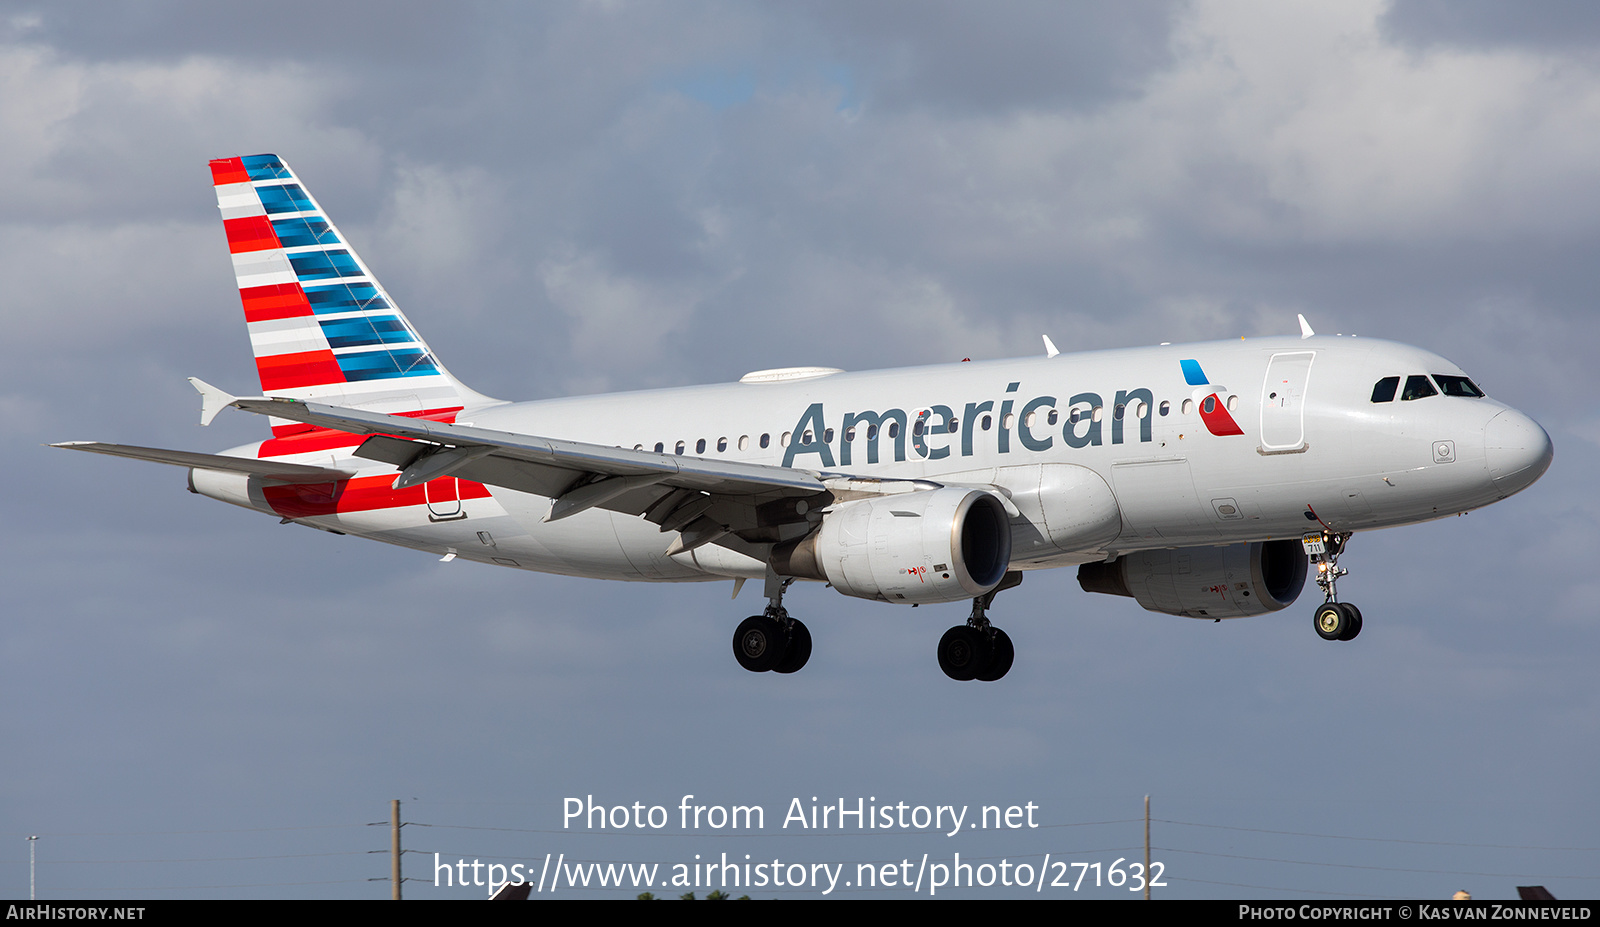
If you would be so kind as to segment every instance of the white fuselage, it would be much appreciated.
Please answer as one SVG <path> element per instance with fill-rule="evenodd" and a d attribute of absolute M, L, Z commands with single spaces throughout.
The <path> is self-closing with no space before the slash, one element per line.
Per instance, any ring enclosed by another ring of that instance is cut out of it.
<path fill-rule="evenodd" d="M 1297 537 L 1321 525 L 1347 532 L 1425 521 L 1479 507 L 1523 489 L 1545 471 L 1551 455 L 1548 437 L 1533 420 L 1490 398 L 1439 395 L 1373 402 L 1374 384 L 1382 378 L 1463 373 L 1433 353 L 1376 339 L 1320 336 L 1177 345 L 658 390 L 467 408 L 457 422 L 483 428 L 696 457 L 744 461 L 867 478 L 916 479 L 997 488 L 1012 504 L 1012 569 L 1037 569 L 1108 559 L 1130 551 Z M 710 544 L 668 557 L 673 534 L 640 517 L 596 508 L 547 523 L 551 499 L 496 487 L 453 499 L 434 488 L 427 500 L 296 517 L 308 524 L 427 551 L 539 571 L 612 579 L 682 581 L 764 576 L 767 562 L 750 544 Z M 241 476 L 195 470 L 190 479 L 196 491 L 280 515 Z M 291 461 L 391 476 L 395 468 L 351 456 L 352 446 L 295 455 Z M 260 444 L 228 451 L 231 456 L 258 456 Z M 1221 427 L 1204 409 L 1225 411 Z"/>

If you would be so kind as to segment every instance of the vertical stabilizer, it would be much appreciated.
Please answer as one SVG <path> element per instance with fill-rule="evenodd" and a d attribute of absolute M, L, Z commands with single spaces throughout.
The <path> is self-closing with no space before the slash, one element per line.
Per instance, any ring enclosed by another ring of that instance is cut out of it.
<path fill-rule="evenodd" d="M 274 154 L 212 160 L 210 165 L 263 393 L 398 414 L 431 415 L 494 402 L 462 385 L 441 365 L 371 272 L 287 165 Z M 307 427 L 274 419 L 274 433 L 291 433 Z"/>

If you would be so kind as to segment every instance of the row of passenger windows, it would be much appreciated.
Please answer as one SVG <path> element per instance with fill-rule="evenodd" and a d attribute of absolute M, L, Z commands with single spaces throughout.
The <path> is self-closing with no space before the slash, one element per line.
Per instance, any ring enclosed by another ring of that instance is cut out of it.
<path fill-rule="evenodd" d="M 911 434 L 916 435 L 943 432 L 956 435 L 960 429 L 960 419 L 953 417 L 945 424 L 935 428 L 926 426 L 926 416 L 912 423 Z M 1024 418 L 1024 425 L 1031 429 L 1041 424 L 1051 426 L 1061 424 L 1060 411 L 1053 408 L 1045 412 L 1029 412 Z M 1075 408 L 1068 411 L 1064 420 L 1074 425 L 1086 418 L 1095 422 L 1103 421 L 1104 408 L 1100 406 L 1089 408 Z M 1135 419 L 1144 418 L 1149 414 L 1148 404 L 1141 400 L 1133 403 L 1132 413 Z M 989 432 L 994 424 L 994 416 L 985 413 L 978 420 L 978 429 Z M 900 436 L 900 422 L 891 422 L 882 430 L 891 440 Z M 748 451 L 752 440 L 751 435 L 741 435 L 734 441 L 739 451 Z M 725 436 L 715 440 L 715 452 L 724 453 L 728 451 L 731 439 Z M 812 430 L 804 430 L 799 439 L 800 446 L 810 446 L 816 438 Z M 693 454 L 706 454 L 709 443 L 707 438 L 700 438 L 694 444 Z M 1122 420 L 1129 410 L 1127 404 L 1117 404 L 1112 411 L 1112 418 Z M 765 432 L 755 439 L 760 449 L 771 447 L 772 435 Z M 864 433 L 868 440 L 878 439 L 880 430 L 878 425 L 868 425 Z M 688 452 L 688 444 L 680 439 L 672 447 L 671 453 L 681 455 Z M 1158 415 L 1165 417 L 1171 413 L 1171 403 L 1163 400 L 1157 407 Z M 832 445 L 835 438 L 835 428 L 826 428 L 822 436 L 823 443 Z M 793 437 L 792 432 L 783 432 L 778 438 L 779 447 L 788 447 Z M 858 428 L 851 427 L 844 430 L 844 441 L 854 442 L 858 435 Z M 1181 406 L 1182 414 L 1193 414 L 1195 404 L 1192 399 L 1185 399 Z M 1007 413 L 1002 424 L 1003 429 L 1009 430 L 1015 425 L 1015 413 Z M 656 442 L 652 449 L 657 453 L 668 453 L 668 445 L 664 442 Z M 1228 396 L 1226 407 L 1231 410 L 1238 408 L 1238 396 Z M 633 450 L 645 450 L 645 444 L 636 444 Z M 1208 396 L 1206 403 L 1214 403 L 1214 399 Z"/>
<path fill-rule="evenodd" d="M 1455 375 L 1432 375 L 1432 383 L 1427 375 L 1408 375 L 1405 380 L 1404 389 L 1400 389 L 1400 376 L 1391 376 L 1380 379 L 1374 386 L 1371 398 L 1372 403 L 1384 403 L 1393 401 L 1398 390 L 1402 401 L 1410 401 L 1438 395 L 1472 398 L 1483 398 L 1484 394 L 1468 377 Z M 1433 386 L 1438 383 L 1438 390 Z"/>

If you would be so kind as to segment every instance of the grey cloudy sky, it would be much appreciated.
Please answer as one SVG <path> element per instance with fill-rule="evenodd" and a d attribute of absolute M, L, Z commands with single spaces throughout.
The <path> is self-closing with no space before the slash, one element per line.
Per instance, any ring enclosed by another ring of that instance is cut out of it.
<path fill-rule="evenodd" d="M 0 420 L 5 430 L 5 616 L 0 649 L 0 896 L 26 893 L 26 834 L 38 834 L 43 897 L 383 897 L 386 800 L 407 799 L 408 845 L 453 859 L 687 861 L 697 853 L 850 863 L 929 856 L 1100 861 L 1136 856 L 1141 796 L 1153 794 L 1168 897 L 1513 896 L 1516 884 L 1545 883 L 1561 898 L 1600 892 L 1595 608 L 1597 371 L 1600 216 L 1600 17 L 1590 5 L 1411 2 L 1091 4 L 745 3 L 0 5 Z M 801 587 L 787 601 L 817 639 L 807 670 L 786 679 L 740 671 L 727 642 L 758 596 L 728 601 L 729 583 L 638 587 L 490 569 L 287 526 L 184 493 L 181 470 L 47 450 L 48 441 L 92 439 L 210 451 L 259 438 L 258 422 L 233 413 L 201 431 L 189 374 L 246 393 L 256 381 L 205 161 L 270 150 L 291 163 L 454 373 L 486 394 L 517 399 L 734 379 L 749 369 L 805 363 L 858 369 L 1037 353 L 1044 332 L 1065 350 L 1289 333 L 1301 311 L 1322 331 L 1379 336 L 1438 350 L 1547 427 L 1557 445 L 1554 468 L 1525 494 L 1464 518 L 1356 538 L 1343 591 L 1375 619 L 1355 645 L 1324 645 L 1309 628 L 1313 592 L 1283 614 L 1215 624 L 1146 613 L 1129 600 L 1083 594 L 1070 570 L 1035 574 L 996 606 L 1020 653 L 1005 683 L 973 688 L 939 674 L 933 644 L 965 607 L 900 610 Z M 792 796 L 974 805 L 1036 802 L 1045 828 L 987 835 L 583 837 L 560 833 L 562 797 L 591 794 L 608 803 L 761 803 L 776 820 Z M 414 897 L 473 897 L 417 883 Z M 410 856 L 408 873 L 427 878 L 432 856 Z"/>

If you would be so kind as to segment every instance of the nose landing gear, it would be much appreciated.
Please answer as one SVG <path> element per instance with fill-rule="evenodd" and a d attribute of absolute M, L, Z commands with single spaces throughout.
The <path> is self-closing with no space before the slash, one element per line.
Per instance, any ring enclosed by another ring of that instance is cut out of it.
<path fill-rule="evenodd" d="M 1350 533 L 1326 529 L 1322 532 L 1303 535 L 1302 545 L 1316 571 L 1316 583 L 1323 592 L 1325 600 L 1314 613 L 1314 626 L 1319 636 L 1328 641 L 1351 641 L 1361 633 L 1363 622 L 1360 610 L 1354 604 L 1337 602 L 1336 584 L 1338 577 L 1347 575 L 1348 571 L 1336 564 L 1350 537 Z"/>

